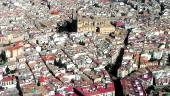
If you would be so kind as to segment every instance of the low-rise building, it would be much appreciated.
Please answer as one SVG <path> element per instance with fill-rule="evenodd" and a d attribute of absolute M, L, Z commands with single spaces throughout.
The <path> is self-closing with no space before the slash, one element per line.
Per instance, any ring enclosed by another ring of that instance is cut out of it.
<path fill-rule="evenodd" d="M 89 96 L 104 95 L 111 96 L 115 96 L 115 91 L 114 84 L 112 83 L 109 83 L 105 84 L 93 84 L 89 86 L 83 87 L 77 87 L 76 86 L 75 91 L 78 95 L 85 96 Z"/>
<path fill-rule="evenodd" d="M 0 84 L 3 88 L 8 89 L 17 87 L 16 86 L 16 80 L 14 76 L 4 76 L 2 80 L 0 80 Z"/>

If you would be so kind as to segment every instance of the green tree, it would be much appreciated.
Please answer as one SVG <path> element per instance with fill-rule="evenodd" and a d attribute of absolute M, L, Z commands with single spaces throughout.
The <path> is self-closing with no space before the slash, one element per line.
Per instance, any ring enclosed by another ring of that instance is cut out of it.
<path fill-rule="evenodd" d="M 85 45 L 85 42 L 82 40 L 80 40 L 79 43 L 81 45 Z"/>
<path fill-rule="evenodd" d="M 32 88 L 32 93 L 35 94 L 36 93 L 36 89 L 34 88 Z"/>
<path fill-rule="evenodd" d="M 6 74 L 10 74 L 11 71 L 8 67 L 8 65 L 6 69 L 5 68 Z"/>
<path fill-rule="evenodd" d="M 10 73 L 13 74 L 16 72 L 16 68 L 15 70 L 11 70 Z"/>
<path fill-rule="evenodd" d="M 37 86 L 41 86 L 41 85 L 39 81 L 38 79 Z"/>
<path fill-rule="evenodd" d="M 55 59 L 54 64 L 55 66 L 59 66 L 59 68 L 62 64 L 61 56 L 57 62 Z"/>
<path fill-rule="evenodd" d="M 7 62 L 6 52 L 4 51 L 2 51 L 0 57 L 1 55 L 2 60 L 5 62 Z"/>
<path fill-rule="evenodd" d="M 154 56 L 154 51 L 150 53 L 151 55 L 150 61 L 155 61 L 156 59 Z"/>
<path fill-rule="evenodd" d="M 0 65 L 4 65 L 6 63 L 4 61 L 0 61 Z"/>

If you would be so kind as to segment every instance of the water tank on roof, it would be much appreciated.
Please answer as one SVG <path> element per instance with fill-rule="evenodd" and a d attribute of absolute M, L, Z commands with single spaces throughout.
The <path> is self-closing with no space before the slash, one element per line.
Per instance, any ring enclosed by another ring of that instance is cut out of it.
<path fill-rule="evenodd" d="M 120 5 L 123 6 L 125 4 L 122 2 L 120 2 Z"/>
<path fill-rule="evenodd" d="M 132 8 L 131 7 L 130 11 L 133 12 L 136 10 Z"/>
<path fill-rule="evenodd" d="M 86 60 L 87 63 L 92 63 L 92 62 L 91 58 L 87 57 Z"/>

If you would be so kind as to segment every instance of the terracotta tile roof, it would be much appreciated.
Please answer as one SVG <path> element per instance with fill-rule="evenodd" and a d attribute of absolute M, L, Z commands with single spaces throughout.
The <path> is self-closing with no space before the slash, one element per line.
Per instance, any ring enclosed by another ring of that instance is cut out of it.
<path fill-rule="evenodd" d="M 4 78 L 0 81 L 5 82 L 11 81 L 15 79 L 15 77 L 7 76 L 6 77 L 2 77 Z"/>
<path fill-rule="evenodd" d="M 11 51 L 16 50 L 23 47 L 24 46 L 11 46 L 13 47 L 8 47 L 7 50 Z"/>
<path fill-rule="evenodd" d="M 50 14 L 55 15 L 59 15 L 60 13 L 61 12 L 57 10 L 54 10 L 50 11 Z"/>
<path fill-rule="evenodd" d="M 39 77 L 38 81 L 41 83 L 45 82 L 49 79 L 46 77 Z"/>
<path fill-rule="evenodd" d="M 57 96 L 65 96 L 63 95 L 59 93 L 58 93 L 54 95 Z"/>
<path fill-rule="evenodd" d="M 50 87 L 51 86 L 46 85 L 45 84 L 44 88 L 49 91 L 53 89 Z"/>
<path fill-rule="evenodd" d="M 119 21 L 115 22 L 112 23 L 112 24 L 117 27 L 121 27 L 126 25 L 122 22 L 120 21 Z"/>
<path fill-rule="evenodd" d="M 109 83 L 105 85 L 108 87 L 104 88 L 104 86 L 96 83 L 97 84 L 94 84 L 89 87 L 81 87 L 75 88 L 76 90 L 80 92 L 83 96 L 87 96 L 96 95 L 104 93 L 113 92 L 115 91 L 114 84 L 113 83 Z"/>
<path fill-rule="evenodd" d="M 74 87 L 70 86 L 64 89 L 68 92 L 73 92 L 73 88 Z"/>
<path fill-rule="evenodd" d="M 56 57 L 52 55 L 47 55 L 45 56 L 41 56 L 42 60 L 47 61 L 55 60 Z"/>

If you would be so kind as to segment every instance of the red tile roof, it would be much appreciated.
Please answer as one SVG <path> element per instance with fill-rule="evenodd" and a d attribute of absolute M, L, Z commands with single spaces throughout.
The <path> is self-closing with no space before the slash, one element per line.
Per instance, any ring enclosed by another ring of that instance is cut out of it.
<path fill-rule="evenodd" d="M 11 46 L 7 48 L 7 50 L 11 51 L 19 49 L 23 47 L 23 45 L 22 41 L 17 41 L 19 42 L 16 42 L 14 46 Z"/>
<path fill-rule="evenodd" d="M 64 89 L 68 92 L 73 92 L 73 88 L 74 87 L 70 86 Z"/>
<path fill-rule="evenodd" d="M 54 96 L 65 96 L 63 95 L 59 93 L 58 93 Z"/>
<path fill-rule="evenodd" d="M 105 89 L 103 85 L 95 84 L 94 84 L 89 87 L 84 87 L 82 88 L 83 87 L 74 88 L 79 92 L 84 96 L 88 96 L 101 94 L 110 92 L 114 92 L 115 91 L 114 84 L 113 83 L 109 83 L 105 85 L 107 86 Z M 93 89 L 95 90 L 92 90 Z"/>
<path fill-rule="evenodd" d="M 54 10 L 50 11 L 50 14 L 55 15 L 59 15 L 60 13 L 61 12 L 57 10 Z"/>
<path fill-rule="evenodd" d="M 47 61 L 55 60 L 57 58 L 55 56 L 51 55 L 47 55 L 45 56 L 41 56 L 42 60 Z"/>
<path fill-rule="evenodd" d="M 50 87 L 51 86 L 46 85 L 45 84 L 44 88 L 49 91 L 53 89 Z"/>
<path fill-rule="evenodd" d="M 8 76 L 4 76 L 6 77 L 2 77 L 4 78 L 0 81 L 5 82 L 11 81 L 15 79 L 15 77 Z"/>
<path fill-rule="evenodd" d="M 69 96 L 78 96 L 78 95 L 74 93 Z"/>
<path fill-rule="evenodd" d="M 6 49 L 10 51 L 11 51 L 19 49 L 23 47 L 24 46 L 12 46 L 11 48 L 11 46 Z"/>
<path fill-rule="evenodd" d="M 40 83 L 46 82 L 48 79 L 47 77 L 39 77 L 39 79 L 38 79 Z"/>
<path fill-rule="evenodd" d="M 122 27 L 126 25 L 122 22 L 120 21 L 119 21 L 115 22 L 112 23 L 112 24 L 117 27 Z"/>

